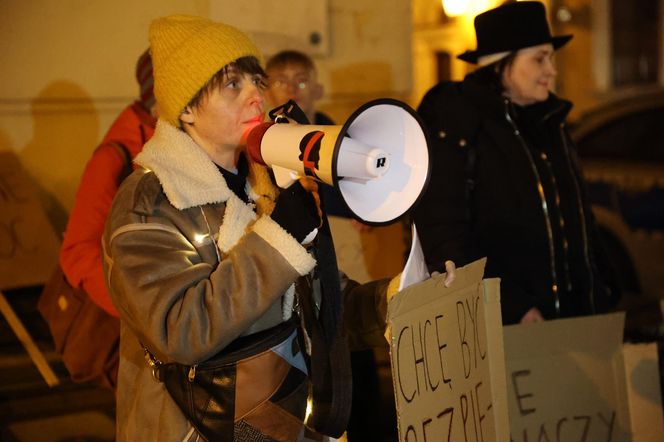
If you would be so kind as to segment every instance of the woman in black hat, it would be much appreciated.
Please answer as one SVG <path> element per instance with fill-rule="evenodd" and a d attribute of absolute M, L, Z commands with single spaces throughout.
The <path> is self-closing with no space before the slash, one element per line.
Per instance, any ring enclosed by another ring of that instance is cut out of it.
<path fill-rule="evenodd" d="M 605 255 L 599 242 L 596 226 L 586 197 L 575 151 L 565 127 L 565 119 L 572 105 L 549 91 L 556 75 L 552 59 L 554 51 L 568 42 L 572 36 L 551 36 L 544 7 L 540 2 L 526 1 L 505 4 L 475 17 L 477 50 L 464 52 L 459 58 L 480 67 L 461 82 L 439 83 L 427 93 L 418 110 L 430 132 L 433 171 L 427 193 L 413 214 L 430 271 L 449 258 L 460 266 L 484 256 L 488 258 L 485 276 L 501 278 L 503 324 L 508 324 L 605 312 L 616 304 L 618 296 Z"/>

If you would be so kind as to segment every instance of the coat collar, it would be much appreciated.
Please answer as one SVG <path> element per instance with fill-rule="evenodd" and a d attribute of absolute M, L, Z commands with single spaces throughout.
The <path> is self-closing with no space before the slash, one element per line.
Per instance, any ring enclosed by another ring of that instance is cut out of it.
<path fill-rule="evenodd" d="M 142 151 L 134 158 L 137 164 L 152 171 L 157 177 L 170 203 L 179 210 L 210 204 L 226 202 L 235 196 L 229 188 L 218 168 L 203 149 L 186 133 L 159 119 L 154 135 L 145 145 Z M 266 168 L 250 161 L 247 183 L 247 195 L 258 204 L 259 212 L 270 212 L 278 192 L 271 180 Z"/>
<path fill-rule="evenodd" d="M 140 154 L 136 156 L 135 163 L 154 172 L 159 180 L 170 203 L 179 210 L 201 205 L 218 203 L 227 201 L 232 194 L 221 173 L 202 148 L 195 143 L 191 137 L 184 132 L 159 119 L 154 136 L 145 145 Z"/>
<path fill-rule="evenodd" d="M 515 105 L 508 99 L 495 91 L 491 90 L 489 86 L 478 80 L 477 76 L 472 73 L 467 75 L 462 83 L 463 93 L 484 116 L 496 119 L 503 120 L 506 111 Z M 572 106 L 571 102 L 560 98 L 551 92 L 546 101 L 529 106 L 526 108 L 537 108 L 537 112 L 542 116 L 542 122 L 550 118 L 556 123 L 564 121 Z"/>
<path fill-rule="evenodd" d="M 246 191 L 252 203 L 246 204 L 231 191 L 218 168 L 205 152 L 184 132 L 165 122 L 160 120 L 154 135 L 135 159 L 137 164 L 152 171 L 158 179 L 169 202 L 179 210 L 210 204 L 226 203 L 223 221 L 220 225 L 217 244 L 222 252 L 226 253 L 239 241 L 248 225 L 256 220 L 257 215 L 268 214 L 273 210 L 278 191 L 274 185 L 266 168 L 249 160 L 249 172 Z"/>

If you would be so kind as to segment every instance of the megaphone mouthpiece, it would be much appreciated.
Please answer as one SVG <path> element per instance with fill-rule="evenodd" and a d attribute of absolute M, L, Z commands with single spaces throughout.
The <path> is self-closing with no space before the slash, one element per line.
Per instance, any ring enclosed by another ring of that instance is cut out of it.
<path fill-rule="evenodd" d="M 250 159 L 255 162 L 262 165 L 266 165 L 261 153 L 261 142 L 265 133 L 274 123 L 266 122 L 258 125 L 251 129 L 246 137 L 246 150 Z"/>

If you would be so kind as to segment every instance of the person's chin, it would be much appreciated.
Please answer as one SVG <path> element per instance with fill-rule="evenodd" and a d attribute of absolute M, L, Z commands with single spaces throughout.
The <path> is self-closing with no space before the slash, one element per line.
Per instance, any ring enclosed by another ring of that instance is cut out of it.
<path fill-rule="evenodd" d="M 541 102 L 546 101 L 549 97 L 549 91 L 548 89 L 546 90 L 541 92 L 536 95 L 536 97 L 535 97 L 537 102 Z"/>

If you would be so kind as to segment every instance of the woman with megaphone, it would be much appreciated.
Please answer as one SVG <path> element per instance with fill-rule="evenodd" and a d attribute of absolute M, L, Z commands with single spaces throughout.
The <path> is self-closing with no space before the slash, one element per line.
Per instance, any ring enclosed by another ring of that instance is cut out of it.
<path fill-rule="evenodd" d="M 367 346 L 382 339 L 389 280 L 378 281 L 361 286 L 338 276 L 332 243 L 323 232 L 317 233 L 323 218 L 316 201 L 315 183 L 299 180 L 281 191 L 272 183 L 267 168 L 246 158 L 243 143 L 244 134 L 263 121 L 265 77 L 258 48 L 242 33 L 233 27 L 198 17 L 178 15 L 155 19 L 149 28 L 154 75 L 154 90 L 161 113 L 154 135 L 134 161 L 141 167 L 124 180 L 114 200 L 103 236 L 104 266 L 109 291 L 122 322 L 117 398 L 117 441 L 271 440 L 292 441 L 313 437 L 316 432 L 336 437 L 344 432 L 350 406 L 350 373 L 348 363 L 348 342 Z M 310 416 L 306 416 L 308 398 L 314 403 Z M 344 316 L 350 328 L 342 331 Z"/>

